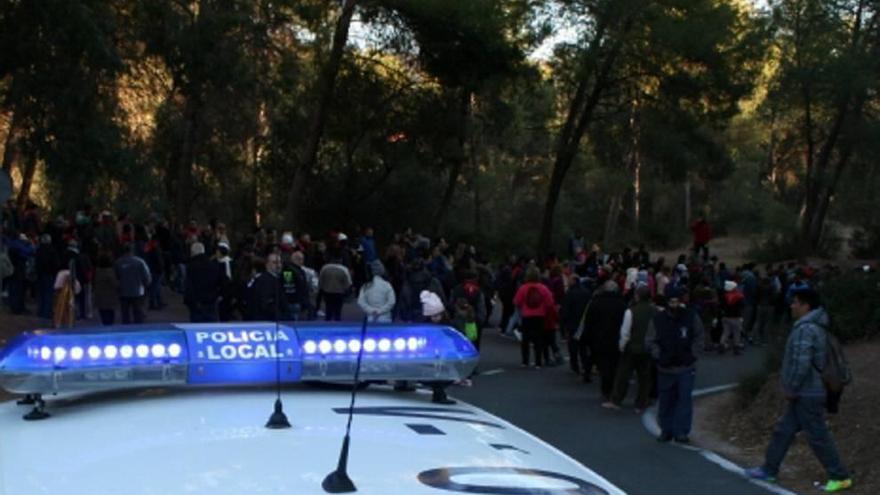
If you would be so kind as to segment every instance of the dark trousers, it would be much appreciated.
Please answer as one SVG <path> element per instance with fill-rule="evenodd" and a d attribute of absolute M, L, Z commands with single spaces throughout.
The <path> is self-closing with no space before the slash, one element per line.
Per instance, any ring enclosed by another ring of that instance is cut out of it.
<path fill-rule="evenodd" d="M 781 464 L 798 431 L 804 431 L 809 445 L 820 462 L 825 468 L 830 479 L 840 480 L 849 478 L 849 473 L 841 463 L 835 443 L 828 430 L 825 422 L 824 411 L 825 400 L 821 398 L 806 398 L 803 397 L 788 401 L 785 413 L 777 422 L 766 453 L 764 468 L 767 473 L 774 476 L 778 473 Z"/>
<path fill-rule="evenodd" d="M 502 318 L 499 327 L 502 333 L 506 331 L 509 322 L 514 312 L 515 308 L 511 297 L 507 298 L 508 297 L 501 298 L 502 308 Z"/>
<path fill-rule="evenodd" d="M 145 319 L 145 315 L 143 309 L 143 296 L 137 297 L 120 297 L 121 315 L 121 320 L 123 324 L 138 323 L 143 323 Z"/>
<path fill-rule="evenodd" d="M 324 293 L 325 309 L 325 321 L 341 321 L 341 315 L 344 299 L 344 294 L 330 293 L 326 292 Z"/>
<path fill-rule="evenodd" d="M 603 400 L 610 400 L 613 391 L 615 378 L 620 358 L 620 353 L 616 349 L 612 350 L 598 351 L 594 357 L 595 362 L 601 378 L 601 392 Z"/>
<path fill-rule="evenodd" d="M 670 434 L 676 437 L 686 437 L 690 432 L 692 426 L 693 412 L 692 394 L 695 377 L 695 368 L 691 368 L 674 372 L 658 370 L 658 390 L 659 396 L 658 419 L 663 434 Z"/>
<path fill-rule="evenodd" d="M 526 317 L 522 319 L 521 327 L 522 331 L 521 350 L 522 364 L 528 365 L 530 361 L 530 346 L 534 346 L 535 362 L 536 366 L 543 366 L 543 357 L 545 342 L 544 317 Z"/>
<path fill-rule="evenodd" d="M 591 376 L 593 367 L 595 363 L 595 353 L 592 345 L 586 337 L 582 335 L 582 339 L 578 341 L 579 359 L 582 373 L 585 381 L 589 382 L 593 380 Z"/>
<path fill-rule="evenodd" d="M 569 362 L 571 370 L 576 373 L 580 373 L 580 355 L 579 342 L 572 337 L 572 332 L 570 332 L 567 338 L 567 348 L 569 356 Z"/>
<path fill-rule="evenodd" d="M 13 314 L 21 314 L 26 311 L 25 302 L 25 284 L 23 279 L 16 274 L 5 279 L 10 309 Z"/>
<path fill-rule="evenodd" d="M 544 353 L 544 358 L 548 365 L 555 363 L 557 356 L 561 356 L 560 349 L 557 340 L 557 331 L 553 329 L 551 330 L 546 330 L 544 336 L 545 340 Z"/>
<path fill-rule="evenodd" d="M 99 312 L 102 323 L 102 325 L 106 326 L 110 326 L 114 324 L 115 320 L 115 309 L 99 309 Z"/>
<path fill-rule="evenodd" d="M 773 317 L 774 309 L 771 305 L 759 305 L 757 308 L 757 312 L 754 327 L 754 336 L 759 342 L 764 343 L 768 342 L 767 331 Z"/>
<path fill-rule="evenodd" d="M 163 273 L 154 274 L 153 273 L 151 283 L 148 289 L 149 296 L 148 307 L 151 309 L 160 309 L 164 304 L 161 295 L 161 290 L 163 279 Z"/>
<path fill-rule="evenodd" d="M 635 403 L 635 407 L 639 409 L 645 409 L 649 404 L 650 379 L 651 381 L 650 371 L 652 360 L 650 355 L 646 353 L 635 354 L 628 352 L 624 352 L 620 359 L 616 375 L 612 397 L 612 401 L 616 404 L 620 405 L 626 397 L 628 392 L 630 375 L 635 371 L 637 379 L 637 383 L 638 391 Z"/>
<path fill-rule="evenodd" d="M 38 284 L 38 292 L 39 308 L 38 313 L 40 317 L 50 319 L 52 318 L 53 310 L 54 288 L 54 277 L 46 275 L 39 277 Z"/>
<path fill-rule="evenodd" d="M 216 322 L 218 319 L 218 308 L 216 302 L 196 302 L 189 305 L 190 317 L 190 321 L 193 323 L 201 323 Z"/>
<path fill-rule="evenodd" d="M 88 316 L 88 309 L 87 305 L 88 301 L 89 284 L 83 283 L 81 289 L 79 293 L 75 295 L 75 299 L 77 310 L 78 315 L 78 319 L 86 319 Z"/>

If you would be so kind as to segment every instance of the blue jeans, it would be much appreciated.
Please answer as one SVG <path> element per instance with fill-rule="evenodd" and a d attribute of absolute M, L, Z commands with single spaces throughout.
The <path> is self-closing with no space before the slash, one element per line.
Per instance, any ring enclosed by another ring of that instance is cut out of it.
<path fill-rule="evenodd" d="M 786 411 L 776 424 L 766 454 L 764 468 L 769 475 L 776 476 L 787 452 L 796 435 L 800 430 L 805 432 L 809 446 L 827 472 L 829 479 L 840 480 L 849 478 L 849 473 L 841 462 L 834 441 L 827 428 L 824 416 L 825 399 L 817 397 L 801 397 L 794 400 L 788 401 Z"/>
<path fill-rule="evenodd" d="M 676 437 L 686 437 L 690 432 L 692 426 L 693 412 L 692 394 L 695 377 L 695 369 L 692 368 L 677 372 L 658 371 L 658 393 L 659 397 L 658 418 L 660 425 L 663 434 L 670 434 Z"/>

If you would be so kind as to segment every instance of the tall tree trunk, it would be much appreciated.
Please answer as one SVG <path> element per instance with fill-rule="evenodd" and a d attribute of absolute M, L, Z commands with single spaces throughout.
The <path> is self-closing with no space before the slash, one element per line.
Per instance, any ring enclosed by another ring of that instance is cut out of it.
<path fill-rule="evenodd" d="M 447 217 L 462 169 L 467 159 L 466 145 L 468 137 L 468 126 L 471 109 L 472 92 L 468 89 L 461 88 L 459 99 L 459 112 L 456 155 L 450 161 L 449 175 L 446 187 L 432 225 L 431 231 L 434 236 L 440 235 Z"/>
<path fill-rule="evenodd" d="M 578 152 L 582 138 L 592 120 L 593 114 L 607 88 L 611 72 L 623 47 L 621 39 L 625 39 L 627 32 L 631 29 L 633 20 L 631 16 L 624 23 L 623 32 L 605 56 L 599 68 L 590 82 L 587 74 L 599 58 L 605 31 L 605 24 L 598 25 L 596 36 L 584 56 L 583 75 L 570 105 L 560 136 L 544 209 L 540 234 L 537 245 L 538 256 L 548 253 L 552 241 L 553 225 L 556 207 L 564 180 Z"/>
<path fill-rule="evenodd" d="M 616 231 L 619 220 L 620 212 L 623 201 L 624 193 L 622 192 L 617 192 L 612 198 L 609 205 L 609 209 L 606 218 L 603 240 L 603 246 L 607 251 L 612 243 L 616 234 Z"/>
<path fill-rule="evenodd" d="M 181 149 L 176 171 L 175 215 L 179 225 L 184 224 L 190 220 L 192 211 L 192 196 L 194 191 L 193 168 L 195 162 L 198 132 L 199 106 L 195 96 L 188 95 L 184 115 L 185 120 Z"/>
<path fill-rule="evenodd" d="M 691 186 L 690 176 L 685 177 L 684 190 L 684 215 L 685 227 L 690 226 L 692 218 Z"/>
<path fill-rule="evenodd" d="M 848 163 L 851 156 L 852 150 L 851 146 L 847 146 L 841 152 L 832 175 L 831 179 L 818 199 L 813 217 L 809 225 L 808 238 L 811 247 L 815 249 L 820 246 L 825 220 L 838 183 L 844 169 Z"/>
<path fill-rule="evenodd" d="M 285 212 L 285 216 L 289 226 L 297 228 L 302 228 L 301 215 L 301 199 L 311 173 L 315 166 L 326 120 L 326 114 L 334 92 L 336 80 L 342 60 L 350 26 L 357 0 L 345 0 L 334 31 L 330 55 L 322 70 L 317 88 L 317 104 L 311 116 L 308 136 L 304 153 L 294 171 L 292 185 L 287 197 Z"/>
<path fill-rule="evenodd" d="M 18 167 L 21 160 L 21 152 L 19 143 L 24 134 L 24 130 L 22 120 L 18 112 L 14 112 L 10 124 L 9 130 L 6 137 L 2 166 L 2 170 L 11 174 L 13 168 Z"/>
<path fill-rule="evenodd" d="M 17 198 L 17 206 L 20 211 L 24 210 L 25 207 L 30 198 L 30 193 L 37 166 L 37 161 L 33 157 L 24 162 L 23 167 L 20 167 L 22 179 Z"/>

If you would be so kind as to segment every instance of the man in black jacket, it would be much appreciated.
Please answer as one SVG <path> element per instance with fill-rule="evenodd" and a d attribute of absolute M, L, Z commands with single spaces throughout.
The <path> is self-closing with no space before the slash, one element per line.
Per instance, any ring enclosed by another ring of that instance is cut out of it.
<path fill-rule="evenodd" d="M 577 374 L 581 374 L 581 361 L 585 368 L 590 368 L 591 364 L 585 354 L 581 360 L 581 350 L 587 347 L 581 346 L 575 336 L 582 317 L 592 294 L 587 278 L 582 278 L 568 289 L 561 305 L 560 318 L 561 326 L 567 341 L 571 370 Z"/>
<path fill-rule="evenodd" d="M 290 254 L 289 260 L 283 264 L 281 271 L 281 281 L 283 290 L 282 307 L 281 309 L 283 318 L 288 319 L 299 320 L 302 313 L 310 309 L 310 297 L 308 284 L 305 272 L 302 267 L 304 260 L 304 254 L 300 251 L 295 251 Z"/>
<path fill-rule="evenodd" d="M 692 398 L 695 376 L 695 365 L 699 350 L 703 348 L 703 325 L 696 313 L 680 303 L 681 292 L 678 288 L 667 289 L 667 308 L 655 315 L 648 329 L 646 340 L 657 363 L 659 400 L 658 415 L 661 431 L 658 441 L 667 442 L 674 439 L 677 443 L 688 443 L 693 414 Z"/>
<path fill-rule="evenodd" d="M 593 359 L 599 371 L 601 378 L 601 390 L 603 403 L 610 401 L 620 354 L 619 347 L 620 329 L 627 306 L 626 301 L 620 293 L 619 286 L 612 280 L 608 280 L 601 286 L 601 291 L 594 296 L 584 317 L 585 336 L 588 340 L 593 354 Z"/>
<path fill-rule="evenodd" d="M 189 309 L 191 322 L 216 322 L 218 317 L 218 309 L 217 304 L 222 286 L 228 282 L 224 266 L 215 260 L 206 256 L 204 244 L 197 242 L 191 245 L 191 253 L 192 257 L 188 264 L 185 285 L 184 301 Z"/>
<path fill-rule="evenodd" d="M 248 286 L 248 321 L 274 321 L 279 319 L 281 315 L 280 307 L 283 290 L 280 278 L 281 262 L 279 254 L 269 254 L 266 261 L 259 259 L 254 260 L 254 268 L 257 274 Z"/>

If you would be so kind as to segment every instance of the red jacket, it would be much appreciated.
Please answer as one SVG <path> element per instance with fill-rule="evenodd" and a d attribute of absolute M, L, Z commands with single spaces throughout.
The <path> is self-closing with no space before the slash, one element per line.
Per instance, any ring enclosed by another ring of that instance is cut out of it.
<path fill-rule="evenodd" d="M 545 317 L 556 318 L 556 307 L 553 295 L 549 289 L 542 283 L 538 282 L 529 282 L 524 284 L 517 290 L 513 301 L 515 306 L 520 310 L 522 317 Z M 533 287 L 538 289 L 541 293 L 543 300 L 541 305 L 536 308 L 529 307 L 526 302 L 529 289 Z"/>
<path fill-rule="evenodd" d="M 708 222 L 704 220 L 695 222 L 691 227 L 691 230 L 693 234 L 693 240 L 695 244 L 707 244 L 711 239 L 711 233 L 710 226 Z"/>

